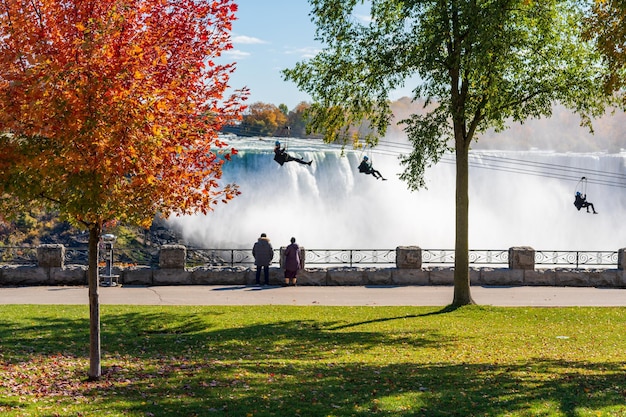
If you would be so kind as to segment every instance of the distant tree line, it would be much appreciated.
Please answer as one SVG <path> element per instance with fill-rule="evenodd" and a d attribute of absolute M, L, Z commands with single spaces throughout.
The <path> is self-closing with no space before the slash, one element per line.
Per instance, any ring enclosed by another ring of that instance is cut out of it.
<path fill-rule="evenodd" d="M 594 120 L 594 134 L 590 133 L 588 129 L 580 125 L 579 116 L 562 106 L 555 106 L 552 117 L 528 121 L 523 124 L 508 122 L 510 128 L 504 135 L 490 130 L 484 133 L 481 139 L 473 144 L 472 149 L 528 150 L 535 148 L 566 152 L 569 151 L 582 152 L 607 151 L 615 153 L 624 147 L 620 130 L 626 120 L 626 113 L 608 113 Z M 307 133 L 307 111 L 312 104 L 305 102 L 300 103 L 290 112 L 285 104 L 276 105 L 260 102 L 255 102 L 249 106 L 242 116 L 241 123 L 224 127 L 221 132 L 235 134 L 239 136 L 264 136 L 310 138 L 321 138 L 319 134 Z M 406 119 L 412 114 L 426 114 L 424 102 L 420 100 L 411 100 L 408 96 L 389 102 L 393 117 L 386 136 L 390 140 L 407 140 L 401 121 Z M 360 142 L 369 130 L 367 120 L 360 125 L 349 130 L 350 134 L 358 136 Z"/>
<path fill-rule="evenodd" d="M 222 128 L 222 132 L 235 134 L 239 136 L 268 136 L 285 137 L 290 136 L 304 138 L 319 138 L 320 135 L 308 134 L 306 130 L 306 112 L 311 105 L 306 102 L 300 102 L 291 112 L 285 104 L 276 105 L 262 102 L 255 102 L 248 107 L 242 116 L 242 120 L 237 124 L 229 125 Z"/>

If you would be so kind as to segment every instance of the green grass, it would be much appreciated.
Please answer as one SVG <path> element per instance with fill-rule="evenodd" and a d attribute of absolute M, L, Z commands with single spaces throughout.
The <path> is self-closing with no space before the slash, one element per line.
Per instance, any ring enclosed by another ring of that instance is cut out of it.
<path fill-rule="evenodd" d="M 472 306 L 453 310 L 434 307 L 295 307 L 291 306 L 193 307 L 102 306 L 102 352 L 103 376 L 100 381 L 87 382 L 88 356 L 88 306 L 10 306 L 0 306 L 0 416 L 468 416 L 531 417 L 538 416 L 626 416 L 626 308 L 503 308 Z"/>

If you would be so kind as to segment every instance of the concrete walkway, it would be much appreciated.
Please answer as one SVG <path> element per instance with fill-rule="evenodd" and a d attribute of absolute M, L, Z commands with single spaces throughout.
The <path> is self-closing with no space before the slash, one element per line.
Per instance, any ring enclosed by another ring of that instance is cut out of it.
<path fill-rule="evenodd" d="M 449 286 L 316 286 L 283 287 L 223 286 L 154 286 L 150 287 L 121 286 L 117 287 L 99 287 L 100 304 L 161 305 L 321 305 L 338 306 L 354 305 L 377 306 L 444 306 L 450 304 L 453 298 L 453 287 Z M 626 306 L 626 289 L 607 289 L 582 287 L 492 287 L 472 286 L 471 291 L 475 303 L 483 305 L 506 306 Z M 88 304 L 88 289 L 84 287 L 0 287 L 0 304 Z"/>

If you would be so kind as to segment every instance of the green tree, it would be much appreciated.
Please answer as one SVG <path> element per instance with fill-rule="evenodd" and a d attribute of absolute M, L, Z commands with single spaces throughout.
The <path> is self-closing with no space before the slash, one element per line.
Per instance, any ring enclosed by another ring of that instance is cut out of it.
<path fill-rule="evenodd" d="M 626 110 L 626 95 L 624 91 L 626 84 L 626 33 L 626 0 L 595 0 L 589 17 L 587 20 L 586 37 L 596 41 L 599 49 L 608 67 L 608 71 L 604 80 L 607 94 L 617 93 L 616 98 L 621 99 L 621 106 Z"/>
<path fill-rule="evenodd" d="M 291 134 L 296 137 L 304 137 L 307 135 L 306 128 L 306 112 L 311 105 L 303 101 L 298 104 L 293 110 L 289 112 L 288 117 L 287 123 L 291 130 Z"/>
<path fill-rule="evenodd" d="M 469 272 L 469 221 L 468 162 L 470 146 L 477 135 L 489 128 L 503 130 L 508 122 L 550 115 L 553 103 L 558 102 L 582 112 L 590 111 L 596 104 L 599 65 L 592 47 L 580 39 L 581 10 L 575 2 L 554 0 L 370 0 L 370 18 L 367 22 L 358 20 L 354 11 L 360 0 L 310 0 L 317 38 L 326 45 L 325 49 L 308 62 L 301 62 L 283 72 L 286 79 L 293 81 L 313 98 L 310 114 L 312 129 L 323 134 L 327 141 L 352 141 L 358 145 L 361 139 L 346 134 L 362 120 L 367 119 L 372 129 L 364 140 L 374 144 L 390 124 L 389 93 L 404 84 L 407 79 L 421 79 L 414 89 L 415 99 L 424 99 L 427 105 L 425 115 L 414 114 L 402 121 L 413 148 L 411 154 L 400 157 L 405 169 L 401 176 L 413 191 L 424 186 L 423 171 L 439 160 L 443 153 L 453 147 L 456 155 L 456 224 L 454 290 L 453 305 L 471 304 Z"/>

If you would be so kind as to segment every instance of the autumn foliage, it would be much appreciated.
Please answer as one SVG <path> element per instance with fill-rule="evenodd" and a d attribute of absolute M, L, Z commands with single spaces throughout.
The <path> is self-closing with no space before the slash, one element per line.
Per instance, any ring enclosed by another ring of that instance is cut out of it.
<path fill-rule="evenodd" d="M 229 33 L 237 6 L 230 0 L 209 1 L 187 0 L 36 0 L 30 1 L 2 0 L 0 7 L 0 137 L 0 193 L 27 202 L 34 200 L 52 204 L 71 220 L 88 225 L 114 219 L 147 225 L 157 212 L 183 214 L 208 211 L 214 203 L 231 199 L 238 192 L 235 186 L 219 184 L 222 164 L 234 151 L 218 140 L 217 133 L 225 123 L 239 117 L 246 91 L 239 91 L 230 97 L 224 97 L 233 64 L 217 65 L 215 61 L 224 50 L 231 48 Z"/>
<path fill-rule="evenodd" d="M 626 76 L 624 72 L 626 65 L 626 50 L 624 46 L 626 42 L 626 3 L 622 0 L 594 0 L 590 16 L 587 22 L 587 37 L 591 39 L 595 39 L 599 50 L 608 65 L 609 71 L 605 78 L 605 87 L 608 93 L 617 92 L 621 97 L 623 107 L 626 108 L 626 94 L 624 94 L 624 88 L 626 85 Z"/>
<path fill-rule="evenodd" d="M 219 184 L 223 162 L 236 152 L 218 139 L 217 133 L 224 124 L 239 117 L 247 91 L 240 91 L 229 97 L 224 96 L 234 64 L 218 65 L 216 60 L 224 50 L 232 47 L 229 35 L 237 5 L 229 0 L 0 0 L 0 204 L 0 212 L 19 211 L 21 205 L 53 206 L 64 218 L 89 229 L 90 368 L 88 374 L 91 381 L 101 377 L 98 253 L 98 244 L 103 226 L 108 220 L 148 226 L 158 212 L 164 215 L 209 211 L 214 203 L 229 200 L 238 193 L 236 186 Z"/>
<path fill-rule="evenodd" d="M 273 135 L 277 134 L 280 135 L 280 131 L 287 125 L 287 115 L 274 105 L 261 102 L 256 102 L 251 104 L 248 108 L 241 124 L 241 128 L 244 134 L 247 132 L 258 135 L 265 136 Z"/>

